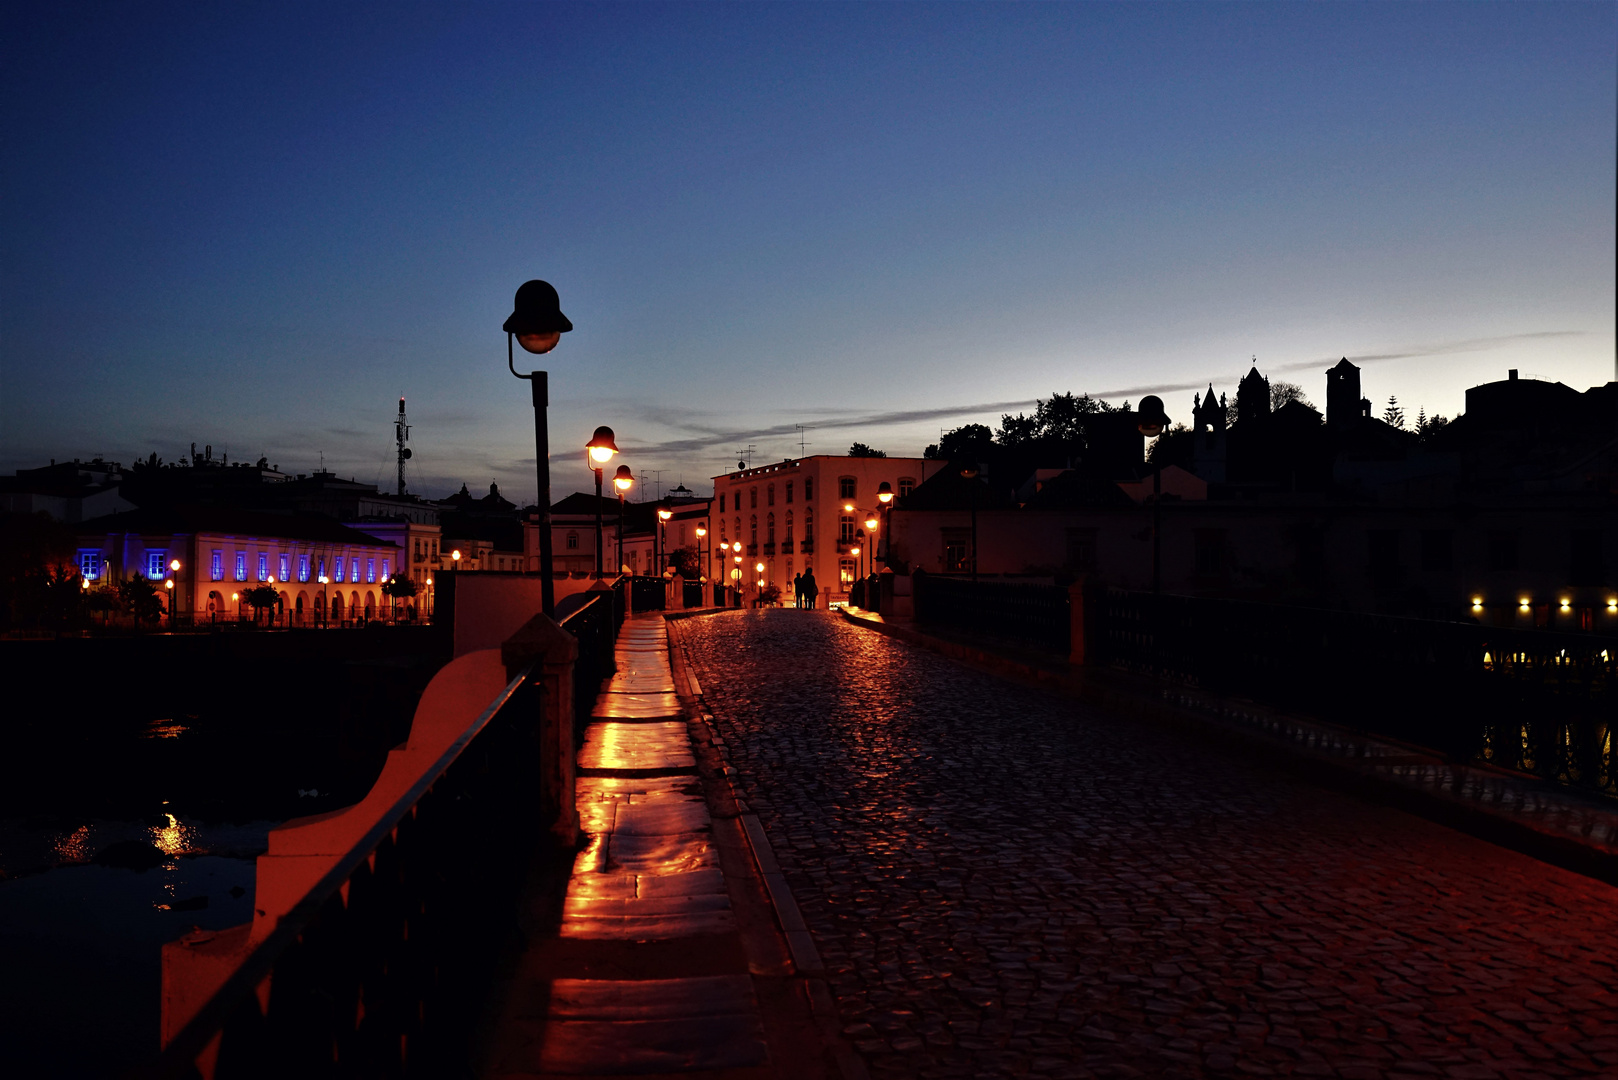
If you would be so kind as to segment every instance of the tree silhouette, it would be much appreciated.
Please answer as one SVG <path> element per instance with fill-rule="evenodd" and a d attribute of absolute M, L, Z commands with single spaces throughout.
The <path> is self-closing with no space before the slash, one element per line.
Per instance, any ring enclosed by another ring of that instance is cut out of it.
<path fill-rule="evenodd" d="M 853 442 L 846 456 L 860 458 L 886 458 L 886 452 L 874 449 L 861 442 Z"/>
<path fill-rule="evenodd" d="M 266 584 L 262 584 L 249 589 L 242 593 L 242 599 L 254 608 L 254 622 L 257 623 L 260 613 L 267 608 L 274 608 L 279 600 L 279 595 L 273 586 Z"/>
<path fill-rule="evenodd" d="M 1393 427 L 1400 429 L 1405 428 L 1405 417 L 1403 411 L 1398 405 L 1396 396 L 1390 396 L 1382 417 L 1383 421 Z"/>
<path fill-rule="evenodd" d="M 1292 401 L 1297 401 L 1308 408 L 1314 408 L 1313 404 L 1306 398 L 1301 387 L 1295 384 L 1278 380 L 1271 380 L 1270 387 L 1271 409 L 1275 411 Z"/>

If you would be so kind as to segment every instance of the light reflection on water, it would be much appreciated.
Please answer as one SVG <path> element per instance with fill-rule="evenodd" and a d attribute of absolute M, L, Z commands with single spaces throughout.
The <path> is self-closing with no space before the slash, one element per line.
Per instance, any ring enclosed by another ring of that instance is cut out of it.
<path fill-rule="evenodd" d="M 187 725 L 171 718 L 153 720 L 148 722 L 142 732 L 142 737 L 148 739 L 172 739 L 177 738 L 184 734 L 188 729 Z"/>
<path fill-rule="evenodd" d="M 155 826 L 150 829 L 153 844 L 166 855 L 179 856 L 192 850 L 195 845 L 196 831 L 193 827 L 183 824 L 171 813 L 165 813 L 166 823 L 160 826 Z"/>
<path fill-rule="evenodd" d="M 82 826 L 69 833 L 57 836 L 50 845 L 57 863 L 79 863 L 89 861 L 92 853 L 90 839 L 92 830 L 90 826 Z"/>

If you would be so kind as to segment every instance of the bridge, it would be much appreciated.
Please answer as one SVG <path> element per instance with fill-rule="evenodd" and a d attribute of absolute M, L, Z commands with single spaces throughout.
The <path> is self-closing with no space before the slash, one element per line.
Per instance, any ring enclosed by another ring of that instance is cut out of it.
<path fill-rule="evenodd" d="M 952 633 L 947 617 L 921 621 L 864 611 L 666 609 L 631 614 L 622 583 L 573 598 L 553 624 L 523 595 L 461 596 L 454 657 L 423 694 L 411 733 L 360 805 L 276 829 L 260 862 L 253 924 L 172 943 L 164 954 L 164 1076 L 491 1076 L 669 1075 L 826 1077 L 1004 1075 L 1566 1076 L 1618 1069 L 1618 973 L 1610 962 L 1618 917 L 1618 812 L 1599 794 L 1301 713 L 1148 667 L 1129 598 L 1074 595 L 1065 659 Z"/>

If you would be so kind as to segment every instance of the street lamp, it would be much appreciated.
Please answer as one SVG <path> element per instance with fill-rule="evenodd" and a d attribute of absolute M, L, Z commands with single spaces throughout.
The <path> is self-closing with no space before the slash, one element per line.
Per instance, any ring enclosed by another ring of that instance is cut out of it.
<path fill-rule="evenodd" d="M 733 560 L 736 565 L 732 570 L 731 577 L 736 583 L 735 587 L 737 592 L 737 606 L 741 607 L 742 595 L 742 582 L 743 572 L 741 566 L 743 559 L 741 552 L 742 544 L 738 539 L 732 546 L 734 553 Z"/>
<path fill-rule="evenodd" d="M 171 560 L 169 564 L 170 577 L 165 587 L 170 590 L 169 596 L 170 606 L 170 626 L 172 631 L 174 624 L 177 605 L 177 593 L 174 582 L 182 565 L 180 560 L 176 559 Z"/>
<path fill-rule="evenodd" d="M 175 603 L 174 582 L 172 578 L 165 581 L 165 587 L 168 591 L 169 611 L 169 624 L 171 632 L 174 630 L 175 608 Z"/>
<path fill-rule="evenodd" d="M 659 520 L 659 524 L 657 532 L 659 577 L 663 575 L 667 568 L 664 564 L 666 543 L 666 525 L 673 515 L 673 511 L 665 507 L 660 507 L 657 511 L 657 516 Z"/>
<path fill-rule="evenodd" d="M 512 343 L 513 339 L 531 354 L 541 355 L 549 352 L 559 343 L 560 335 L 573 329 L 573 325 L 559 309 L 559 297 L 554 287 L 542 280 L 531 280 L 520 286 L 515 295 L 513 313 L 502 326 L 508 337 L 508 366 L 513 376 L 530 381 L 535 422 L 536 467 L 539 500 L 538 515 L 542 585 L 542 609 L 547 616 L 555 617 L 555 605 L 553 571 L 554 561 L 550 519 L 550 489 L 547 416 L 548 394 L 548 372 L 535 369 L 525 375 L 516 372 L 513 361 Z"/>
<path fill-rule="evenodd" d="M 316 578 L 321 587 L 320 592 L 320 603 L 318 611 L 319 620 L 322 627 L 327 627 L 327 596 L 326 589 L 329 579 L 327 575 L 321 574 Z"/>
<path fill-rule="evenodd" d="M 977 582 L 977 538 L 976 501 L 977 479 L 979 475 L 979 466 L 973 462 L 961 467 L 959 471 L 961 477 L 968 482 L 970 498 L 971 547 L 970 554 L 970 566 L 971 580 L 974 586 Z"/>
<path fill-rule="evenodd" d="M 618 452 L 612 429 L 606 426 L 599 426 L 586 446 L 595 478 L 596 504 L 596 562 L 595 579 L 599 581 L 602 577 L 603 551 L 603 524 L 602 505 L 603 467 Z"/>
<path fill-rule="evenodd" d="M 885 563 L 892 565 L 891 536 L 891 509 L 895 494 L 889 482 L 883 480 L 879 486 L 877 496 L 880 506 L 885 518 L 883 531 L 884 559 Z"/>
<path fill-rule="evenodd" d="M 1161 457 L 1153 469 L 1152 526 L 1153 547 L 1152 558 L 1152 591 L 1155 596 L 1161 590 Z M 1154 395 L 1149 395 L 1141 399 L 1137 412 L 1137 428 L 1141 435 L 1150 438 L 1158 437 L 1166 430 L 1171 421 L 1165 412 L 1161 399 Z"/>
<path fill-rule="evenodd" d="M 616 471 L 613 483 L 616 489 L 619 505 L 617 528 L 617 566 L 615 570 L 615 577 L 623 571 L 623 524 L 625 512 L 625 496 L 634 483 L 633 473 L 627 465 L 620 465 Z"/>
<path fill-rule="evenodd" d="M 699 581 L 705 585 L 707 580 L 706 573 L 707 566 L 704 560 L 704 546 L 703 542 L 708 530 L 704 525 L 698 524 L 695 528 L 695 534 L 697 538 L 698 554 L 697 565 L 699 569 Z"/>

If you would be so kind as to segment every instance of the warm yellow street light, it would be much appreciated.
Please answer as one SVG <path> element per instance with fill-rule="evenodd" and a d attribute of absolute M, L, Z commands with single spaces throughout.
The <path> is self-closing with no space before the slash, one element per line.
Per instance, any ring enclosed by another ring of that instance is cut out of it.
<path fill-rule="evenodd" d="M 165 583 L 165 588 L 171 590 L 174 588 L 174 584 L 172 580 L 166 580 Z"/>
<path fill-rule="evenodd" d="M 620 465 L 617 470 L 613 482 L 615 487 L 620 494 L 627 493 L 633 485 L 634 479 L 632 472 L 627 465 Z"/>
<path fill-rule="evenodd" d="M 877 497 L 879 501 L 884 507 L 891 503 L 894 497 L 894 493 L 889 482 L 883 481 L 879 486 Z"/>
<path fill-rule="evenodd" d="M 606 426 L 599 426 L 587 446 L 591 460 L 598 464 L 606 464 L 618 451 L 614 439 L 614 434 L 611 428 Z"/>
<path fill-rule="evenodd" d="M 457 563 L 462 559 L 462 554 L 459 549 L 454 549 L 451 554 L 452 560 Z"/>
<path fill-rule="evenodd" d="M 169 569 L 173 572 L 178 572 L 182 565 L 179 559 L 173 559 L 169 565 Z"/>

